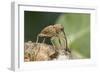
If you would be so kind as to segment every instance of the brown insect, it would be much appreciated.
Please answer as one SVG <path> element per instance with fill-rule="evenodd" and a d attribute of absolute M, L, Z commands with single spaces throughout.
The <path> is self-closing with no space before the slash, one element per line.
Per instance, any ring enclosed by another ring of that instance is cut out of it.
<path fill-rule="evenodd" d="M 43 37 L 44 39 L 43 38 L 43 43 L 44 43 L 46 38 L 48 37 L 51 38 L 55 36 L 59 38 L 59 35 L 60 32 L 63 32 L 65 38 L 66 44 L 66 49 L 65 50 L 69 53 L 71 53 L 71 51 L 68 47 L 67 44 L 67 40 L 66 35 L 64 31 L 64 27 L 60 24 L 54 24 L 56 25 L 51 25 L 44 28 L 37 37 L 37 41 L 35 42 L 38 42 L 39 38 L 39 37 Z M 60 38 L 59 40 L 60 46 L 61 44 Z M 52 42 L 52 44 L 53 44 L 53 43 Z"/>

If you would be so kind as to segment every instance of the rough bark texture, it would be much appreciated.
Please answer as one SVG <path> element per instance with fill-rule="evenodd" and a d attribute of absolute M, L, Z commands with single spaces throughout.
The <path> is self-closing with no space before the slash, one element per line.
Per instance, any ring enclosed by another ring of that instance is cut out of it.
<path fill-rule="evenodd" d="M 54 60 L 58 60 L 69 59 L 68 55 L 64 54 L 64 49 L 63 51 L 61 50 L 57 50 L 56 52 L 56 48 L 54 46 L 43 43 L 35 43 L 31 41 L 27 41 L 29 42 L 25 42 L 24 47 L 24 60 L 25 62 L 34 61 L 43 61 Z"/>

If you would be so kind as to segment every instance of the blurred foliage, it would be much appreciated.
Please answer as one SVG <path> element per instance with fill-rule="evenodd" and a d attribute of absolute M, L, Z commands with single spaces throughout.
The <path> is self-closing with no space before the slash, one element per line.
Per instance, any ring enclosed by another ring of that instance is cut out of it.
<path fill-rule="evenodd" d="M 81 57 L 79 58 L 90 58 L 90 14 L 76 13 L 66 13 L 68 14 L 63 14 L 58 18 L 59 19 L 55 22 L 61 24 L 64 26 L 66 34 L 69 44 L 69 46 L 73 51 L 74 53 L 74 51 L 78 53 Z"/>
<path fill-rule="evenodd" d="M 61 13 L 45 12 L 38 12 L 26 11 L 24 12 L 25 16 L 24 20 L 25 22 L 24 21 L 25 25 L 24 28 L 25 41 L 29 41 L 30 40 L 34 42 L 36 41 L 36 37 L 39 32 L 45 27 L 49 25 L 60 24 L 62 24 L 64 27 L 65 32 L 68 40 L 68 45 L 70 49 L 71 47 L 72 52 L 76 54 L 73 54 L 80 57 L 78 58 L 90 58 L 90 14 L 78 13 Z M 47 42 L 50 41 L 49 39 Z M 41 43 L 41 38 L 40 41 Z"/>

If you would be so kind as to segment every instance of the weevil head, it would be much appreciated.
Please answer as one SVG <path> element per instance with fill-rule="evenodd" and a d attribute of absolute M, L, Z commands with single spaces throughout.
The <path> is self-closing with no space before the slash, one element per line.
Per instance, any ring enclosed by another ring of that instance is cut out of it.
<path fill-rule="evenodd" d="M 53 26 L 56 30 L 56 32 L 60 32 L 64 29 L 63 25 L 59 24 L 56 24 Z"/>

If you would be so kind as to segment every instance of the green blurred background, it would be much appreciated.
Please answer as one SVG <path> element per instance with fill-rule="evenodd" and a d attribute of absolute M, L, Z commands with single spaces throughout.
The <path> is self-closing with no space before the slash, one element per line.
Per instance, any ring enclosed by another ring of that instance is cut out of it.
<path fill-rule="evenodd" d="M 38 12 L 28 11 L 24 11 L 24 37 L 25 42 L 30 40 L 34 42 L 36 41 L 36 37 L 38 33 L 40 33 L 41 30 L 45 27 L 49 25 L 60 24 L 61 24 L 65 27 L 64 28 L 68 41 L 68 45 L 71 49 L 74 57 L 75 59 L 79 59 L 90 58 L 90 14 L 84 13 L 63 13 L 47 12 Z M 41 38 L 40 41 L 41 43 Z"/>

